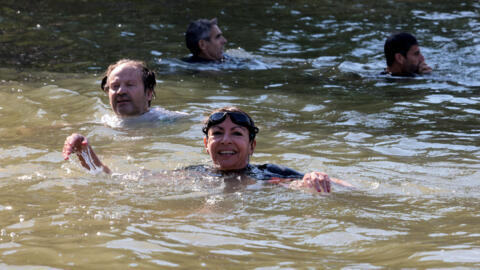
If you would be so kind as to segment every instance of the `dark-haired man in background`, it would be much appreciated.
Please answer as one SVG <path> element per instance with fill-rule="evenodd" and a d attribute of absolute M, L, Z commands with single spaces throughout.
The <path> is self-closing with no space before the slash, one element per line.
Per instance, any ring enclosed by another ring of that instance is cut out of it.
<path fill-rule="evenodd" d="M 384 74 L 388 74 L 396 76 L 415 76 L 415 74 L 427 74 L 432 72 L 432 68 L 426 64 L 423 56 L 420 51 L 416 38 L 412 35 L 408 33 L 398 33 L 390 36 L 386 41 L 384 47 L 384 51 L 387 63 L 387 67 L 383 73 Z"/>
<path fill-rule="evenodd" d="M 191 22 L 188 26 L 186 33 L 185 32 L 186 45 L 192 54 L 192 56 L 184 59 L 183 60 L 190 63 L 204 63 L 219 62 L 223 61 L 225 56 L 223 55 L 224 46 L 227 42 L 218 26 L 216 18 L 209 20 L 205 19 L 201 19 Z"/>

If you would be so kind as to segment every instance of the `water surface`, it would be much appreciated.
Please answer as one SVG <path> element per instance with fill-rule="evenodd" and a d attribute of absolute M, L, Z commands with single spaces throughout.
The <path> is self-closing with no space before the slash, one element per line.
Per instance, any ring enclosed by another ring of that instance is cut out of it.
<path fill-rule="evenodd" d="M 142 269 L 173 268 L 239 269 L 396 268 L 478 268 L 480 264 L 479 194 L 480 166 L 480 73 L 479 4 L 475 1 L 321 1 L 274 2 L 270 1 L 204 1 L 201 5 L 192 1 L 48 1 L 3 1 L 0 16 L 0 200 L 0 268 L 11 269 L 115 269 L 128 267 Z M 357 191 L 336 187 L 330 196 L 313 195 L 276 186 L 226 183 L 221 179 L 172 170 L 190 165 L 207 164 L 200 123 L 211 109 L 232 104 L 250 112 L 260 129 L 252 163 L 278 163 L 302 171 L 319 170 L 357 185 Z M 160 121 L 150 126 L 117 127 L 101 120 L 111 114 L 107 98 L 99 88 L 102 72 L 111 63 L 123 57 L 145 60 L 159 75 L 155 106 L 191 114 L 179 121 Z M 239 61 L 220 66 L 191 66 L 177 60 L 188 55 L 182 35 L 190 19 L 218 17 L 220 27 L 228 40 L 227 51 Z M 402 30 L 414 33 L 434 74 L 413 78 L 386 78 L 378 74 L 384 67 L 383 42 L 391 32 Z M 73 132 L 85 134 L 106 164 L 116 173 L 112 176 L 89 174 L 75 162 L 64 162 L 60 156 L 64 138 Z"/>

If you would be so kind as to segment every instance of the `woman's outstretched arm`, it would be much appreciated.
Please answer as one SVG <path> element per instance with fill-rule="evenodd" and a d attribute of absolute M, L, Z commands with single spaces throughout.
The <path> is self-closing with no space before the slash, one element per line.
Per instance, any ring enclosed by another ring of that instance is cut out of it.
<path fill-rule="evenodd" d="M 270 180 L 268 180 L 269 183 L 280 184 L 289 188 L 296 189 L 312 190 L 313 191 L 325 193 L 331 193 L 331 183 L 333 183 L 347 187 L 353 188 L 353 185 L 343 180 L 335 178 L 331 178 L 326 174 L 322 172 L 311 172 L 305 174 L 302 179 L 280 178 L 273 178 Z"/>

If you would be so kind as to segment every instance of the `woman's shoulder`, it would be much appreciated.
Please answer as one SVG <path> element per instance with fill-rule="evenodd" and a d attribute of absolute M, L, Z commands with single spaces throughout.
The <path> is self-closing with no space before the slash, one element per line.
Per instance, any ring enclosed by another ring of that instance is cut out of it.
<path fill-rule="evenodd" d="M 304 174 L 299 172 L 295 170 L 281 165 L 271 164 L 261 164 L 259 165 L 249 164 L 245 169 L 233 172 L 223 172 L 219 171 L 212 167 L 207 165 L 193 165 L 182 168 L 182 170 L 193 171 L 217 177 L 235 175 L 244 175 L 248 176 L 257 180 L 269 180 L 273 178 L 292 179 L 303 179 Z"/>
<path fill-rule="evenodd" d="M 254 165 L 249 164 L 248 170 L 250 175 L 255 178 L 261 180 L 268 180 L 274 178 L 285 178 L 299 179 L 303 178 L 304 174 L 299 172 L 295 170 L 281 165 L 272 164 L 266 163 L 268 164 Z"/>

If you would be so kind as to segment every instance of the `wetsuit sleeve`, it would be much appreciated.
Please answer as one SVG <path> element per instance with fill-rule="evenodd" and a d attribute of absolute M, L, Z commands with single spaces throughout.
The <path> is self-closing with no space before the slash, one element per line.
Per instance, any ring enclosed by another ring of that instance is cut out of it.
<path fill-rule="evenodd" d="M 302 179 L 304 175 L 304 174 L 290 168 L 284 166 L 272 164 L 263 164 L 256 167 L 261 171 L 262 171 L 263 176 L 264 176 L 262 180 L 269 180 L 273 178 L 292 179 Z"/>

